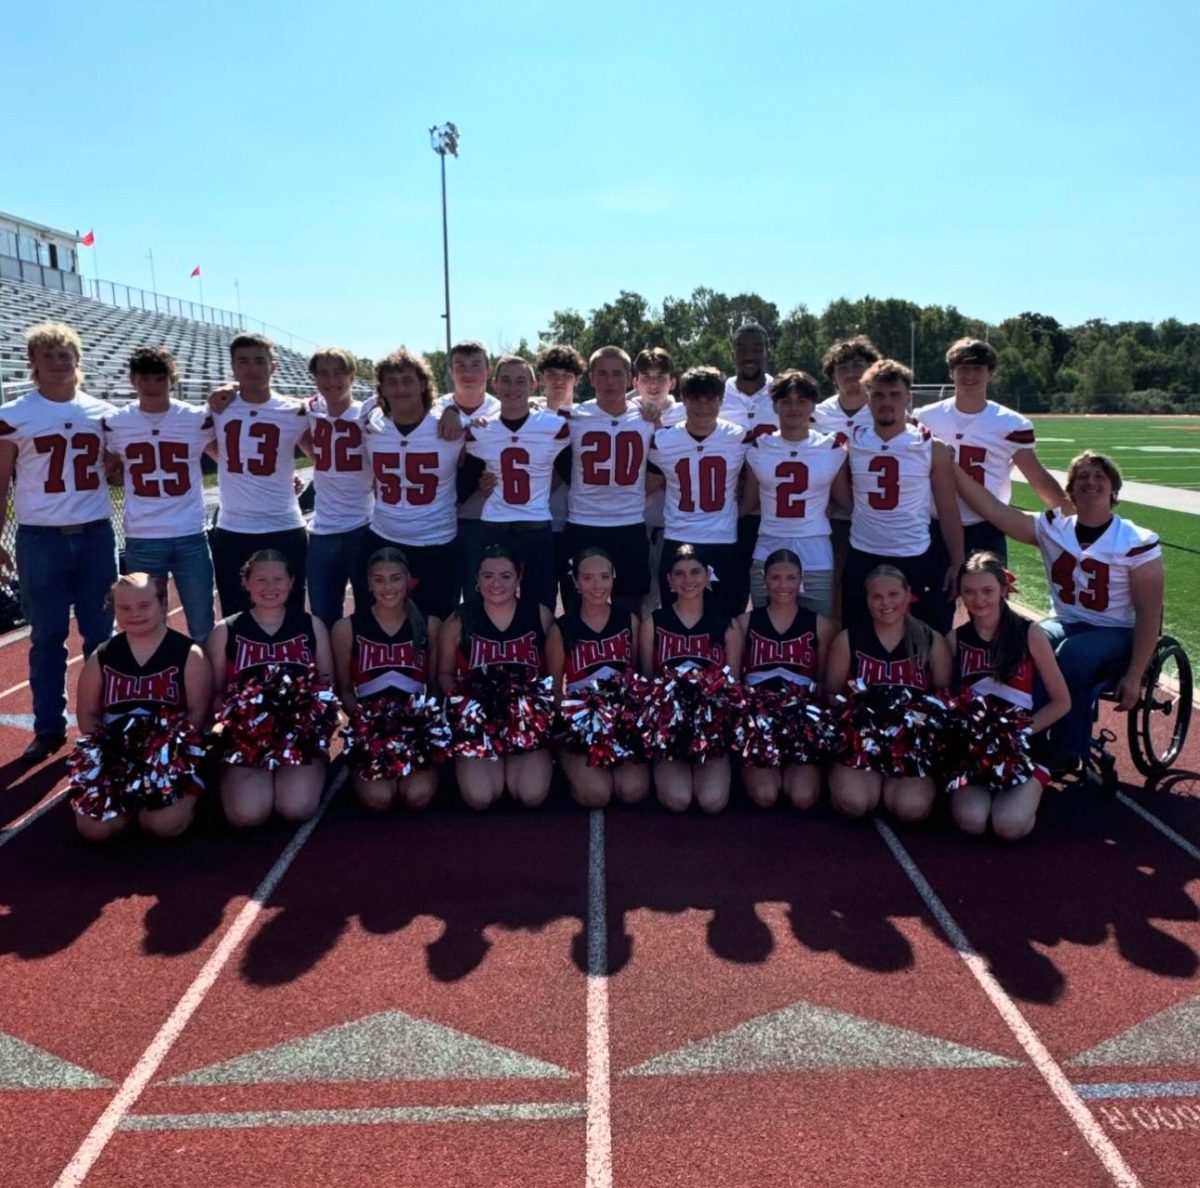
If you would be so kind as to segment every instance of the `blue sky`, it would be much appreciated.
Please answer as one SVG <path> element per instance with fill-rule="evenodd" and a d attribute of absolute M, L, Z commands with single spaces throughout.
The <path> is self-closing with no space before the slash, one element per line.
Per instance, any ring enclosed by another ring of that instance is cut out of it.
<path fill-rule="evenodd" d="M 655 303 L 704 285 L 727 292 L 755 291 L 786 309 L 868 294 L 950 305 L 991 322 L 1031 308 L 1072 324 L 1090 317 L 1200 320 L 1200 177 L 1194 59 L 1200 8 L 1188 3 L 1020 2 L 989 6 L 840 0 L 765 3 L 738 11 L 725 4 L 616 1 L 597 7 L 510 0 L 503 4 L 286 3 L 66 3 L 43 9 L 26 5 L 6 19 L 3 81 L 9 142 L 0 208 L 66 229 L 95 230 L 100 275 L 149 287 L 152 248 L 160 291 L 196 297 L 190 269 L 201 264 L 207 303 L 234 309 L 236 276 L 244 311 L 312 340 L 338 342 L 375 357 L 400 344 L 430 349 L 443 343 L 439 167 L 426 128 L 451 119 L 462 129 L 462 157 L 448 161 L 453 332 L 497 348 L 536 337 L 556 308 L 590 309 L 631 288 Z"/>

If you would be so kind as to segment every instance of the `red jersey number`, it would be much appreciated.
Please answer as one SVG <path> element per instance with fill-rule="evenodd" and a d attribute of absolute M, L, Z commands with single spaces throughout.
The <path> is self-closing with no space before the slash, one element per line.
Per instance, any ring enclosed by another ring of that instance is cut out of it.
<path fill-rule="evenodd" d="M 1077 593 L 1075 583 L 1076 559 L 1072 554 L 1064 550 L 1052 565 L 1050 573 L 1051 581 L 1058 589 L 1060 601 L 1065 605 L 1078 605 L 1086 609 L 1099 613 L 1106 611 L 1109 605 L 1110 568 L 1107 564 L 1086 556 L 1077 564 L 1087 583 Z"/>
<path fill-rule="evenodd" d="M 680 485 L 679 510 L 684 513 L 691 513 L 697 510 L 697 504 L 701 512 L 718 512 L 723 508 L 727 471 L 725 459 L 717 456 L 706 456 L 699 459 L 697 466 L 697 476 L 698 498 L 693 492 L 690 460 L 685 458 L 678 461 L 675 470 Z"/>
<path fill-rule="evenodd" d="M 775 475 L 778 482 L 776 489 L 776 508 L 775 513 L 778 518 L 803 518 L 806 513 L 806 500 L 801 498 L 807 490 L 809 482 L 809 470 L 806 464 L 799 462 L 782 462 L 776 468 Z"/>
<path fill-rule="evenodd" d="M 373 470 L 380 500 L 387 505 L 396 505 L 405 502 L 413 506 L 423 506 L 432 503 L 437 493 L 438 483 L 437 473 L 438 457 L 433 453 L 405 453 L 403 467 L 404 477 L 401 481 L 401 454 L 375 454 L 373 461 Z"/>
<path fill-rule="evenodd" d="M 875 510 L 891 510 L 897 508 L 899 501 L 899 461 L 894 455 L 876 455 L 868 465 L 868 470 L 876 476 L 877 489 L 869 493 L 867 499 L 868 505 Z"/>
<path fill-rule="evenodd" d="M 602 432 L 588 432 L 583 435 L 580 442 L 580 462 L 584 484 L 595 486 L 631 486 L 637 483 L 645 457 L 645 448 L 642 436 L 635 432 L 618 432 L 614 437 Z"/>
<path fill-rule="evenodd" d="M 75 492 L 97 490 L 100 486 L 100 477 L 97 469 L 100 453 L 100 438 L 93 434 L 76 433 L 69 440 L 61 434 L 51 434 L 34 438 L 33 443 L 37 453 L 49 455 L 44 491 L 48 494 L 62 494 L 66 492 L 66 464 L 68 448 L 73 452 L 71 460 L 73 475 L 73 484 Z"/>
<path fill-rule="evenodd" d="M 511 505 L 521 505 L 529 503 L 531 498 L 531 482 L 528 467 L 530 460 L 529 451 L 521 447 L 508 447 L 501 452 L 499 460 L 501 497 L 504 502 Z"/>
<path fill-rule="evenodd" d="M 339 473 L 357 472 L 363 470 L 362 443 L 362 434 L 360 426 L 356 422 L 341 420 L 334 421 L 322 418 L 316 421 L 312 434 L 314 468 L 321 472 L 332 470 Z"/>
<path fill-rule="evenodd" d="M 183 495 L 190 490 L 189 448 L 186 442 L 161 441 L 157 443 L 143 442 L 132 442 L 125 451 L 132 494 L 141 497 L 155 498 L 163 496 L 172 497 Z M 161 472 L 160 476 L 151 477 L 155 472 Z"/>
<path fill-rule="evenodd" d="M 228 471 L 233 474 L 246 473 L 260 478 L 274 474 L 277 468 L 280 440 L 279 426 L 269 422 L 251 421 L 246 435 L 254 449 L 253 453 L 243 461 L 241 435 L 242 421 L 235 420 L 224 423 L 224 452 Z"/>
<path fill-rule="evenodd" d="M 985 485 L 985 476 L 984 465 L 986 458 L 986 449 L 982 447 L 969 445 L 960 445 L 958 452 L 958 465 L 972 480 L 981 485 Z"/>

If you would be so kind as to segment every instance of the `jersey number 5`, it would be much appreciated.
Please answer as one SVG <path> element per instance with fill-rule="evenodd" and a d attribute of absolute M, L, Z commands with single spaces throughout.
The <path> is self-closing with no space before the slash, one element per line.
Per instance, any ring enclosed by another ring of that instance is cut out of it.
<path fill-rule="evenodd" d="M 138 497 L 181 496 L 190 489 L 190 476 L 188 464 L 189 449 L 186 442 L 161 441 L 156 444 L 145 441 L 132 443 L 126 447 L 126 458 L 129 464 L 128 471 L 132 493 Z M 155 470 L 163 472 L 163 478 L 149 477 Z"/>
<path fill-rule="evenodd" d="M 413 506 L 424 506 L 433 502 L 438 488 L 437 467 L 438 459 L 435 453 L 407 453 L 404 458 L 404 483 L 400 480 L 401 457 L 399 453 L 374 455 L 373 470 L 380 500 L 387 505 L 396 505 L 404 501 Z"/>

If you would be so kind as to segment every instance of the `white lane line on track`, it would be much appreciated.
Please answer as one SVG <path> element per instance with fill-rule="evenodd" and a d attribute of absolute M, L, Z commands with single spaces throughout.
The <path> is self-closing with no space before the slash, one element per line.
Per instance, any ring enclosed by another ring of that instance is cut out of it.
<path fill-rule="evenodd" d="M 612 1188 L 611 1086 L 607 951 L 605 835 L 604 809 L 594 808 L 589 815 L 587 951 L 587 1104 L 586 1127 L 586 1188 Z"/>
<path fill-rule="evenodd" d="M 0 700 L 28 688 L 30 681 L 26 680 L 0 692 Z M 15 635 L 11 638 L 7 638 L 0 642 L 0 648 L 20 638 L 25 638 L 28 633 L 28 629 L 23 629 L 26 635 Z M 83 659 L 82 653 L 69 658 L 67 662 L 68 667 L 77 663 Z M 182 607 L 177 607 L 168 611 L 168 618 L 182 611 Z"/>
<path fill-rule="evenodd" d="M 277 886 L 321 819 L 328 805 L 347 775 L 343 765 L 332 781 L 316 813 L 296 831 L 288 845 L 254 892 L 114 1096 L 55 1183 L 54 1188 L 75 1188 L 82 1183 L 146 1087 L 235 952 L 257 920 Z"/>
<path fill-rule="evenodd" d="M 1196 861 L 1200 861 L 1200 849 L 1134 800 L 1122 792 L 1117 792 L 1117 799 L 1143 819 Z"/>
<path fill-rule="evenodd" d="M 1035 1031 L 987 968 L 986 964 L 889 826 L 876 817 L 875 827 L 935 918 L 937 922 L 1052 1092 L 1113 1180 L 1121 1188 L 1140 1188 L 1140 1181 L 1084 1103 Z"/>

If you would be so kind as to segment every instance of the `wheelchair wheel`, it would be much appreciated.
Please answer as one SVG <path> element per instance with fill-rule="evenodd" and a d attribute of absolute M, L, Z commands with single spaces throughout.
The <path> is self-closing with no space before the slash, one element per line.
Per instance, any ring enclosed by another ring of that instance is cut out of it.
<path fill-rule="evenodd" d="M 1183 749 L 1190 724 L 1193 696 L 1192 672 L 1189 659 L 1182 646 L 1172 638 L 1163 636 L 1159 641 L 1145 673 L 1141 697 L 1128 716 L 1128 739 L 1132 759 L 1139 772 L 1148 777 L 1156 777 L 1168 770 Z"/>

